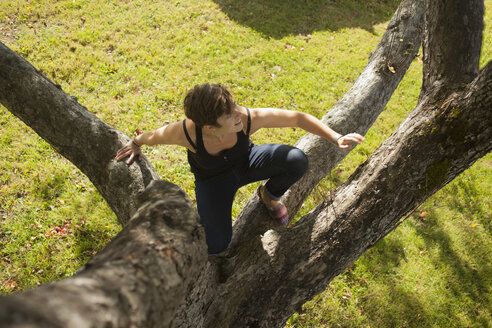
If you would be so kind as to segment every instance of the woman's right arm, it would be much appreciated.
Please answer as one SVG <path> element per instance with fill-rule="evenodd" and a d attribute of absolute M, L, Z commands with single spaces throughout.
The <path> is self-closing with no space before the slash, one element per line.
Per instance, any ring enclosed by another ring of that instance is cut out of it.
<path fill-rule="evenodd" d="M 116 155 L 115 159 L 119 161 L 124 158 L 128 157 L 127 164 L 131 164 L 135 157 L 141 158 L 142 154 L 141 147 L 143 145 L 155 145 L 159 144 L 180 145 L 188 148 L 188 144 L 182 127 L 182 122 L 176 122 L 152 131 L 146 132 L 135 137 L 119 150 Z"/>

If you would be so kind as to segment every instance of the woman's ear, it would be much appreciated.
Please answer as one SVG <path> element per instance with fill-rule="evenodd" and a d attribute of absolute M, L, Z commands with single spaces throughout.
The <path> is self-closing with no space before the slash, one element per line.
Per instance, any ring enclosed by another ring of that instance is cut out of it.
<path fill-rule="evenodd" d="M 216 131 L 217 127 L 212 125 L 204 125 L 203 128 L 206 132 L 214 134 L 213 133 Z"/>

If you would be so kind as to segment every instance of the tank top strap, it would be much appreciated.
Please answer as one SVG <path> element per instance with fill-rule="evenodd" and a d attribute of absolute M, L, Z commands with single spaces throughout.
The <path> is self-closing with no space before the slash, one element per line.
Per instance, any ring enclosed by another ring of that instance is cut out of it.
<path fill-rule="evenodd" d="M 187 130 L 186 125 L 186 120 L 187 119 L 183 120 L 183 129 L 186 137 L 191 146 L 196 150 L 198 150 L 196 145 L 192 140 Z M 197 135 L 197 139 L 198 141 L 198 137 Z"/>
<path fill-rule="evenodd" d="M 248 135 L 249 136 L 251 124 L 251 117 L 249 108 L 245 107 L 247 111 L 248 116 L 247 127 L 246 135 Z"/>
<path fill-rule="evenodd" d="M 196 148 L 197 152 L 201 150 L 205 150 L 205 147 L 203 141 L 202 130 L 199 126 L 195 124 L 196 138 L 196 143 L 197 147 Z"/>

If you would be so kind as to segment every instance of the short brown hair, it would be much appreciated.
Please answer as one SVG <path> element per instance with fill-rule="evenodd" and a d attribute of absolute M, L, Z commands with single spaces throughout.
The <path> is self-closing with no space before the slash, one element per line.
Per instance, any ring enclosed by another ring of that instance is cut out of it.
<path fill-rule="evenodd" d="M 231 113 L 235 103 L 233 97 L 226 88 L 219 84 L 214 84 L 212 85 L 208 84 L 197 85 L 188 92 L 184 100 L 184 105 L 185 115 L 201 128 L 205 125 L 219 126 L 217 119 L 222 115 Z"/>

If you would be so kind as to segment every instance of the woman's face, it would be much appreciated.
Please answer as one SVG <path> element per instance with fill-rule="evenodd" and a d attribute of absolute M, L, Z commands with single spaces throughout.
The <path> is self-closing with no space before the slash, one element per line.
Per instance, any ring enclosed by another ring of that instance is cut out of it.
<path fill-rule="evenodd" d="M 217 123 L 221 126 L 216 128 L 215 128 L 217 133 L 221 134 L 223 133 L 238 132 L 243 129 L 243 123 L 241 118 L 241 114 L 237 105 L 235 105 L 231 112 L 231 113 L 222 115 L 217 119 Z"/>

